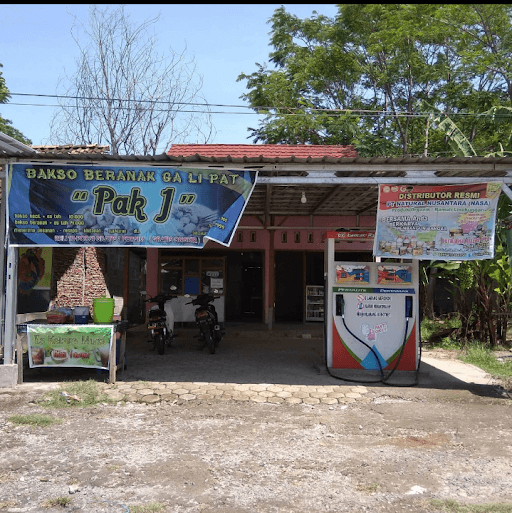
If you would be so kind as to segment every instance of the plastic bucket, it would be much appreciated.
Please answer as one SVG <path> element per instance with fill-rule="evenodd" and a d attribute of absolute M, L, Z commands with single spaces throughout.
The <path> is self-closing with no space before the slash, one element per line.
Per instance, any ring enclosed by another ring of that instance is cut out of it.
<path fill-rule="evenodd" d="M 75 307 L 74 308 L 74 319 L 76 324 L 86 324 L 88 323 L 89 311 L 89 307 L 79 306 Z"/>
<path fill-rule="evenodd" d="M 103 298 L 99 298 L 93 299 L 93 322 L 98 324 L 99 323 L 112 323 L 113 319 L 115 300 L 112 298 L 101 297 Z"/>

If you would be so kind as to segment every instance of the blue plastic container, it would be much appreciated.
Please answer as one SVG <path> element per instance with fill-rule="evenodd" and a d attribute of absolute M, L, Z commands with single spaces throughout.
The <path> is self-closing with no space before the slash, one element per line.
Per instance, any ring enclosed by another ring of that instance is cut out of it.
<path fill-rule="evenodd" d="M 87 324 L 89 319 L 89 307 L 75 307 L 74 310 L 74 318 L 75 324 Z"/>

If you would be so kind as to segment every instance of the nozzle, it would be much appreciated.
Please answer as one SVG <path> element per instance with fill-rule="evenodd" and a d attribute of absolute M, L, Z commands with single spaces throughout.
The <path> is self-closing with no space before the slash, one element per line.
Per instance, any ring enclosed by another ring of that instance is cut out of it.
<path fill-rule="evenodd" d="M 341 316 L 345 315 L 344 314 L 344 299 L 342 294 L 337 294 L 336 297 L 336 315 Z"/>
<path fill-rule="evenodd" d="M 412 310 L 413 300 L 412 296 L 406 296 L 405 299 L 405 317 L 407 318 L 411 318 L 412 316 Z"/>

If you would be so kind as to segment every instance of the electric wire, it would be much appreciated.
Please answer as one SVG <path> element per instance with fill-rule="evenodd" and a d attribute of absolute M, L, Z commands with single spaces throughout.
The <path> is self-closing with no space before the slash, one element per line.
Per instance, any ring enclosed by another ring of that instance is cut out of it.
<path fill-rule="evenodd" d="M 298 116 L 309 115 L 313 113 L 324 113 L 334 116 L 340 116 L 353 115 L 365 117 L 410 117 L 423 118 L 435 116 L 464 117 L 479 117 L 488 116 L 488 112 L 462 112 L 426 111 L 413 112 L 401 111 L 392 111 L 369 109 L 323 108 L 319 107 L 265 106 L 257 106 L 199 102 L 177 102 L 160 100 L 128 98 L 124 99 L 116 98 L 109 98 L 90 96 L 55 95 L 32 93 L 10 93 L 9 97 L 16 96 L 63 99 L 85 101 L 93 101 L 127 103 L 136 103 L 137 107 L 120 106 L 110 106 L 115 110 L 139 110 L 141 104 L 150 105 L 160 104 L 165 105 L 197 107 L 203 107 L 207 110 L 202 111 L 194 110 L 180 112 L 187 112 L 244 115 L 261 115 Z M 10 102 L 5 105 L 18 106 L 45 107 L 75 108 L 82 108 L 78 105 L 46 104 Z M 218 107 L 249 110 L 254 112 L 241 113 L 237 112 L 212 112 L 209 107 Z M 509 114 L 501 113 L 492 116 L 497 119 L 512 119 L 512 110 Z M 257 112 L 260 111 L 275 111 L 275 113 L 269 112 Z M 165 112 L 170 109 L 160 109 Z"/>

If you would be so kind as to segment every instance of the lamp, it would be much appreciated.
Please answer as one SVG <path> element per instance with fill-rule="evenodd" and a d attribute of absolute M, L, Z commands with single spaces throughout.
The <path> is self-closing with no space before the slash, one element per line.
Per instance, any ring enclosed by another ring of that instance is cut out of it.
<path fill-rule="evenodd" d="M 302 191 L 301 203 L 305 204 L 307 201 L 307 199 L 304 191 Z"/>

